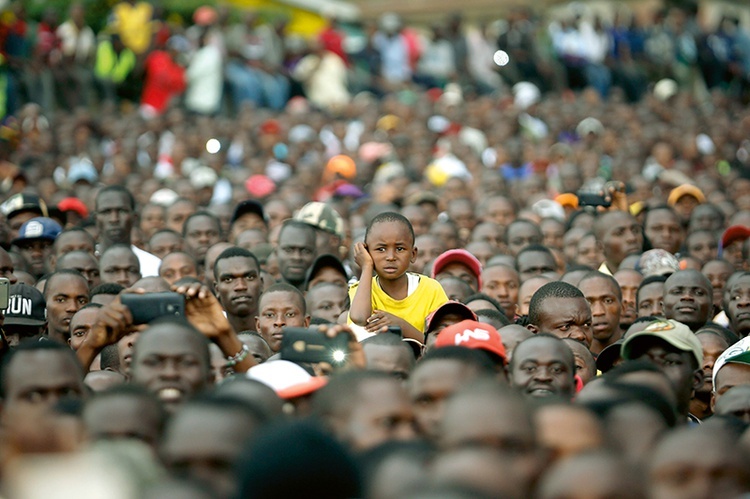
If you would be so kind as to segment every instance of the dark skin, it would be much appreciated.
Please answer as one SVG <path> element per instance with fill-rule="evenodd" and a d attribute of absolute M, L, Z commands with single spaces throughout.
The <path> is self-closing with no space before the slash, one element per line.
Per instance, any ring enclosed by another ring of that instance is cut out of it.
<path fill-rule="evenodd" d="M 372 309 L 372 275 L 377 270 L 381 289 L 395 300 L 404 300 L 408 295 L 408 279 L 406 271 L 416 258 L 417 250 L 407 227 L 397 222 L 381 222 L 371 228 L 367 242 L 354 244 L 354 262 L 362 269 L 360 283 L 353 299 L 350 311 L 350 318 L 356 324 L 364 327 L 370 332 L 385 332 L 390 325 L 401 326 L 404 337 L 424 341 L 423 334 L 405 320 L 387 312 Z"/>
<path fill-rule="evenodd" d="M 225 357 L 233 356 L 242 350 L 243 344 L 224 315 L 221 305 L 214 295 L 204 286 L 198 283 L 187 286 L 172 287 L 173 291 L 185 295 L 185 315 L 189 322 L 205 336 L 220 348 Z M 92 362 L 105 346 L 117 343 L 120 339 L 144 326 L 134 326 L 131 312 L 120 300 L 119 295 L 113 302 L 102 308 L 96 322 L 76 353 L 85 371 L 88 372 Z M 252 355 L 248 355 L 233 367 L 236 373 L 244 372 L 257 363 Z M 143 293 L 143 289 L 132 289 L 125 292 Z"/>

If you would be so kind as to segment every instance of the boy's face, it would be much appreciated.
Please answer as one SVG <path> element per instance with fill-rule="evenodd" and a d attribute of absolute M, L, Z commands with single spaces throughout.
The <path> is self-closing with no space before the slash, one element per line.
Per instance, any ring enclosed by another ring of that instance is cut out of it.
<path fill-rule="evenodd" d="M 381 279 L 394 280 L 404 275 L 407 271 L 411 263 L 415 261 L 417 254 L 417 250 L 414 246 L 414 242 L 410 232 L 404 224 L 396 222 L 382 222 L 373 226 L 370 230 L 365 244 L 373 260 L 376 272 Z"/>

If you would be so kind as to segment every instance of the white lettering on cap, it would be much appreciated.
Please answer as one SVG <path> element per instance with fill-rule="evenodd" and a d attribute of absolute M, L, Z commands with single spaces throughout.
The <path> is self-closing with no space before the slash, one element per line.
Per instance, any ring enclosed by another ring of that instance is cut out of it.
<path fill-rule="evenodd" d="M 32 311 L 32 303 L 31 299 L 18 295 L 10 296 L 8 309 L 5 311 L 16 315 L 26 315 L 30 316 Z"/>
<path fill-rule="evenodd" d="M 454 341 L 456 346 L 458 346 L 465 342 L 469 342 L 472 338 L 477 340 L 484 341 L 489 341 L 490 337 L 489 331 L 479 328 L 473 330 L 469 329 L 465 329 L 462 333 L 455 336 Z"/>
<path fill-rule="evenodd" d="M 44 232 L 44 228 L 43 224 L 37 221 L 29 221 L 25 229 L 24 238 L 34 238 L 42 236 Z"/>

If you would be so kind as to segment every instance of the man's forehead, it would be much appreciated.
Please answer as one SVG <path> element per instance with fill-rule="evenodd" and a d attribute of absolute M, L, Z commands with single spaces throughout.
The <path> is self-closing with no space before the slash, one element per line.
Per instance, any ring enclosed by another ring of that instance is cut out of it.
<path fill-rule="evenodd" d="M 586 295 L 591 294 L 603 294 L 607 293 L 612 294 L 617 294 L 619 287 L 616 283 L 605 277 L 601 276 L 597 276 L 595 277 L 587 278 L 579 282 L 578 288 Z"/>
<path fill-rule="evenodd" d="M 135 345 L 135 349 L 142 355 L 153 353 L 175 354 L 182 353 L 203 353 L 208 349 L 207 344 L 198 337 L 198 334 L 178 324 L 160 324 L 150 327 L 140 335 Z"/>
<path fill-rule="evenodd" d="M 129 201 L 125 193 L 114 191 L 102 193 L 96 200 L 96 206 L 98 210 L 115 207 L 124 207 L 130 209 Z"/>
<path fill-rule="evenodd" d="M 260 300 L 260 304 L 261 308 L 285 308 L 287 309 L 292 308 L 299 309 L 299 298 L 297 294 L 291 291 L 278 290 L 270 293 L 262 293 Z"/>
<path fill-rule="evenodd" d="M 543 336 L 544 337 L 533 337 L 523 341 L 516 346 L 513 357 L 514 362 L 537 361 L 553 362 L 557 361 L 565 363 L 574 357 L 572 351 L 560 339 Z"/>
<path fill-rule="evenodd" d="M 12 383 L 18 385 L 59 385 L 63 383 L 82 382 L 82 373 L 74 357 L 65 350 L 38 350 L 34 351 L 17 352 L 6 370 L 6 383 L 8 387 Z"/>

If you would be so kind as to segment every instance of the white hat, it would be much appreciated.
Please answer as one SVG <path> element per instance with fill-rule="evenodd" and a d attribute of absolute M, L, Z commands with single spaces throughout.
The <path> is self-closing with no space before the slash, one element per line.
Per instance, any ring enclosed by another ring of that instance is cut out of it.
<path fill-rule="evenodd" d="M 284 360 L 276 360 L 254 366 L 248 370 L 246 374 L 248 378 L 256 380 L 268 386 L 275 391 L 280 398 L 289 399 L 298 397 L 309 394 L 324 386 L 327 382 L 327 378 L 313 376 L 300 366 L 292 362 Z"/>

